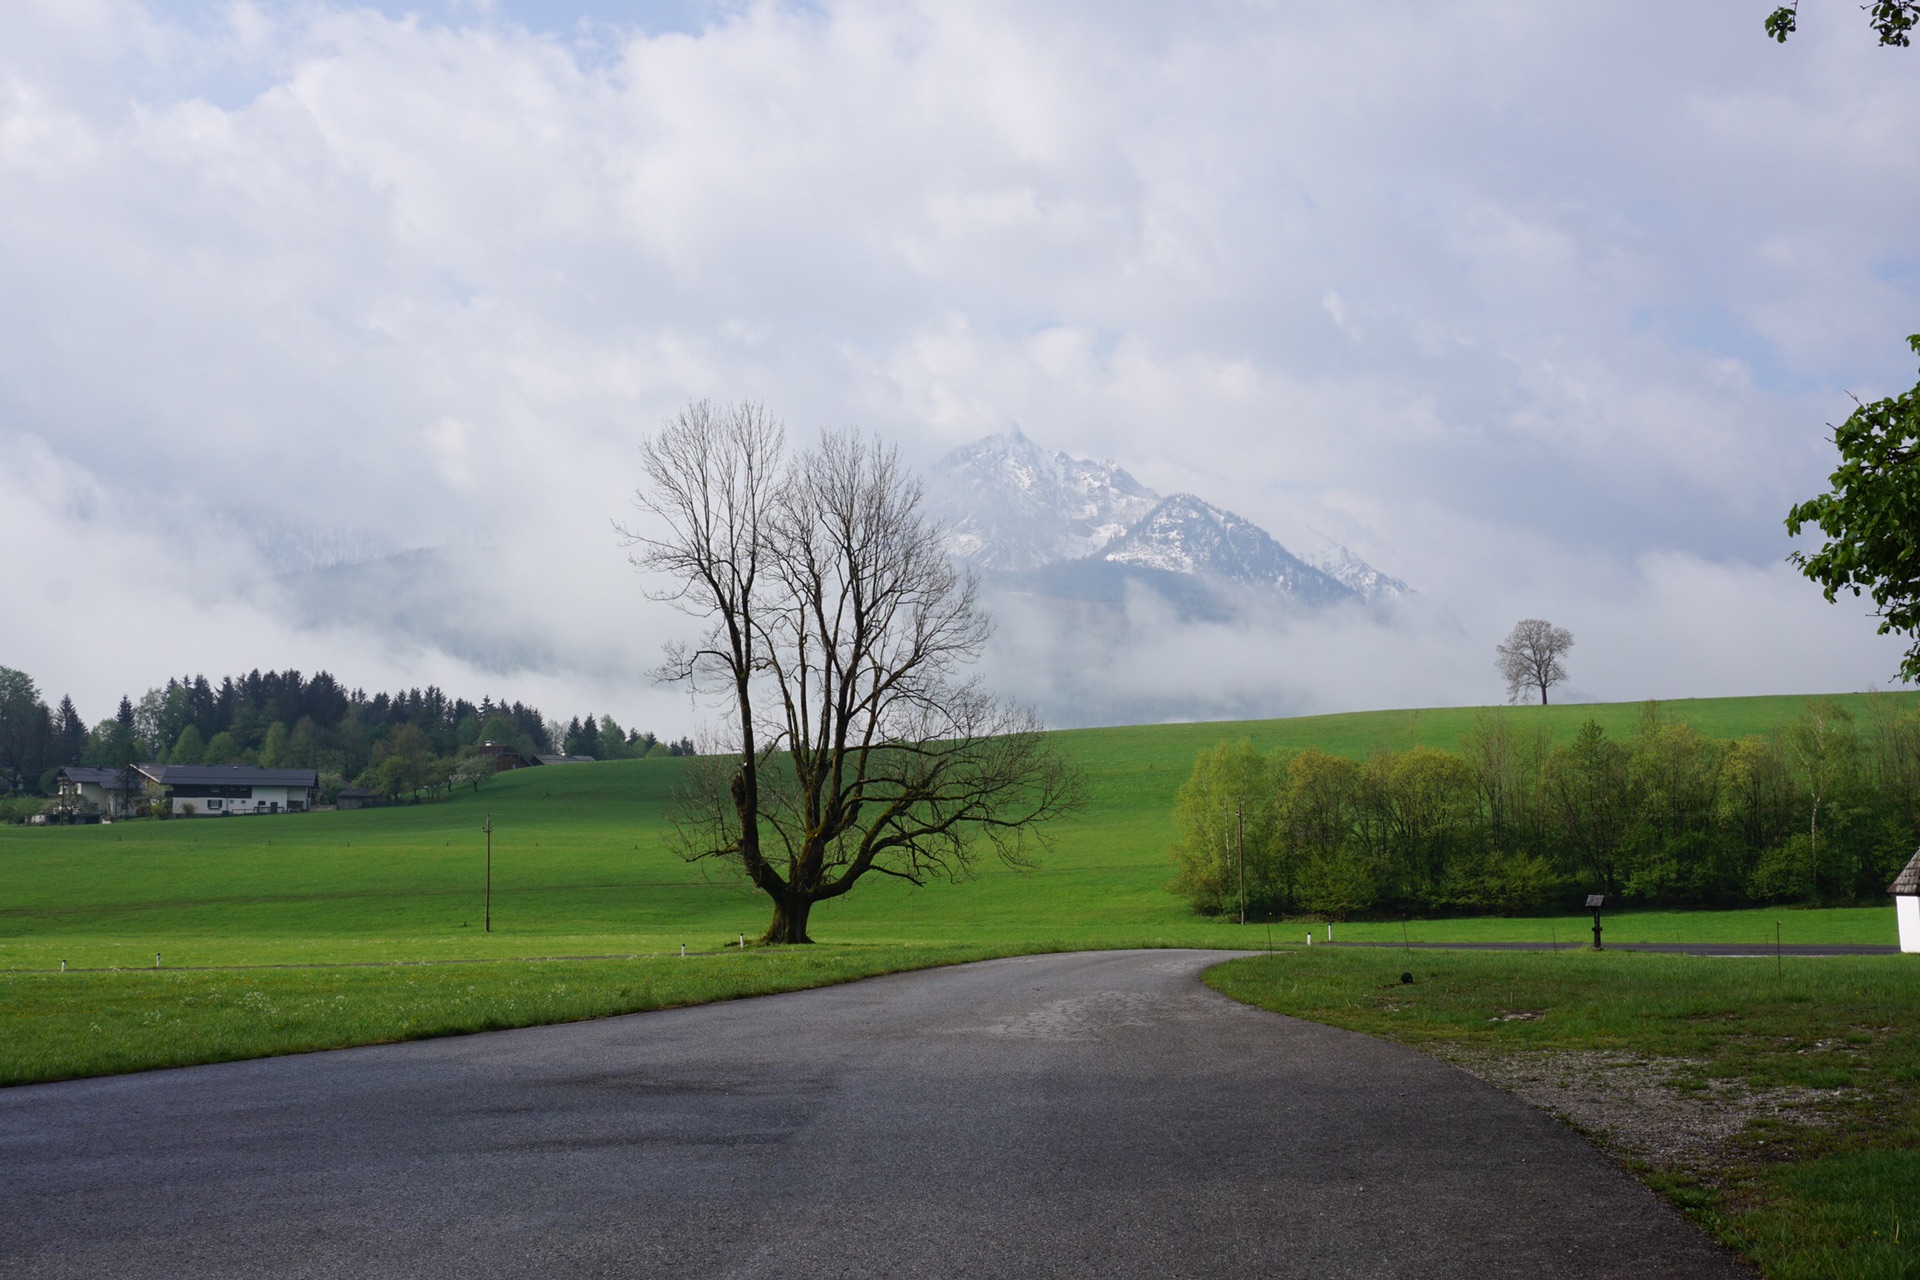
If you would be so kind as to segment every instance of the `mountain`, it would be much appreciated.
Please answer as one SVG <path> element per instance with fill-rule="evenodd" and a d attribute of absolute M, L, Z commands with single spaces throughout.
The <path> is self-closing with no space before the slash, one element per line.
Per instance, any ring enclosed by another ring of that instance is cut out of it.
<path fill-rule="evenodd" d="M 1156 506 L 1161 499 L 1112 461 L 1095 463 L 1041 448 L 1017 430 L 957 448 L 933 468 L 935 506 L 949 523 L 951 552 L 985 570 L 1030 570 L 1061 561 L 1078 559 L 1100 551 Z"/>
<path fill-rule="evenodd" d="M 1302 541 L 1302 551 L 1291 550 L 1257 525 L 1190 494 L 1161 495 L 1143 485 L 1113 461 L 1092 462 L 1038 446 L 1017 429 L 957 448 L 933 467 L 929 492 L 933 510 L 949 527 L 949 551 L 1017 590 L 1048 597 L 1119 604 L 1131 586 L 1144 586 L 1174 603 L 1184 617 L 1230 617 L 1248 600 L 1263 599 L 1307 610 L 1355 602 L 1371 603 L 1412 594 L 1409 586 L 1373 567 L 1343 546 L 1314 533 Z"/>
<path fill-rule="evenodd" d="M 1343 583 L 1292 554 L 1259 526 L 1183 492 L 1166 498 L 1097 554 L 1106 562 L 1216 579 L 1227 583 L 1270 590 L 1290 601 L 1316 608 L 1353 599 L 1357 593 Z"/>

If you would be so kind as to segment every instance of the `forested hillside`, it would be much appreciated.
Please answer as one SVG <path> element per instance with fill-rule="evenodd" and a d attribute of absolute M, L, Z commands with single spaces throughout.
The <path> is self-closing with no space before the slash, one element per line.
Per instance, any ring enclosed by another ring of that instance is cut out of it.
<path fill-rule="evenodd" d="M 251 673 L 214 682 L 203 675 L 173 678 L 137 699 L 123 695 L 116 714 L 87 726 L 69 696 L 50 707 L 30 675 L 0 666 L 0 797 L 49 795 L 59 768 L 80 764 L 117 768 L 132 761 L 184 764 L 251 764 L 318 769 L 326 789 L 351 781 L 396 796 L 448 784 L 473 745 L 489 741 L 511 744 L 525 754 L 559 752 L 610 759 L 693 752 L 691 742 L 660 743 L 652 734 L 621 727 L 610 715 L 575 717 L 564 726 L 524 703 L 454 697 L 433 686 L 391 694 L 346 687 L 325 670 L 307 678 L 297 671 Z"/>

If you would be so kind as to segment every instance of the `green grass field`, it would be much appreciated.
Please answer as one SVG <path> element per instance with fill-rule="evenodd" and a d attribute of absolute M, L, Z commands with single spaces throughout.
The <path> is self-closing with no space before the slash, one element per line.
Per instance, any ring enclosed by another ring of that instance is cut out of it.
<path fill-rule="evenodd" d="M 662 844 L 664 806 L 682 760 L 654 760 L 520 771 L 439 804 L 370 811 L 63 828 L 0 827 L 0 970 L 117 967 L 185 966 L 607 955 L 708 949 L 766 927 L 765 902 L 722 868 L 688 867 Z M 1445 708 L 1252 722 L 1082 730 L 1057 735 L 1088 776 L 1088 807 L 1055 829 L 1055 846 L 1030 873 L 989 864 L 967 883 L 916 888 L 873 876 L 848 897 L 817 907 L 811 930 L 821 942 L 1017 946 L 1252 945 L 1264 932 L 1197 918 L 1169 893 L 1172 800 L 1197 751 L 1223 740 L 1248 738 L 1261 748 L 1313 745 L 1358 756 L 1377 749 L 1456 744 L 1477 711 Z M 1887 909 L 1620 913 L 1609 918 L 1612 941 L 1772 941 L 1776 920 L 1788 942 L 1889 941 L 1894 934 Z M 1356 923 L 1338 928 L 1340 938 L 1429 941 L 1581 937 L 1583 916 Z M 1780 697 L 1666 703 L 1665 710 L 1717 735 L 1763 732 L 1794 717 L 1805 700 Z M 1567 737 L 1589 715 L 1623 735 L 1640 712 L 1637 703 L 1495 710 Z M 482 934 L 482 816 L 493 814 L 493 934 Z"/>
<path fill-rule="evenodd" d="M 1811 1063 L 1792 1046 L 1849 1042 L 1846 1027 L 1915 1026 L 1906 960 L 1788 961 L 1793 984 L 1755 987 L 1753 961 L 1304 949 L 1305 922 L 1244 927 L 1195 916 L 1169 892 L 1172 800 L 1199 749 L 1244 737 L 1262 749 L 1312 745 L 1354 756 L 1419 744 L 1453 748 L 1479 711 L 1449 708 L 1268 721 L 1081 730 L 1057 735 L 1087 776 L 1088 800 L 1031 872 L 985 864 L 971 881 L 916 888 L 875 876 L 812 915 L 817 947 L 780 951 L 729 946 L 764 931 L 770 908 L 723 868 L 688 867 L 664 847 L 664 807 L 684 761 L 658 760 L 524 770 L 438 804 L 372 811 L 54 828 L 0 827 L 0 1083 L 20 1083 L 544 1023 L 816 985 L 906 968 L 1032 951 L 1134 946 L 1281 947 L 1284 958 L 1220 972 L 1222 990 L 1299 1015 L 1422 1043 L 1451 1038 L 1509 1046 L 1624 1044 L 1654 1056 L 1679 1051 L 1767 1076 Z M 1900 1149 L 1821 1134 L 1714 1182 L 1640 1171 L 1775 1275 L 1916 1275 L 1907 1224 L 1920 1220 L 1920 1167 Z M 1608 940 L 1773 942 L 1893 942 L 1892 908 L 1609 913 Z M 1583 940 L 1590 921 L 1575 915 L 1359 922 L 1335 926 L 1340 941 Z M 1769 731 L 1799 714 L 1804 698 L 1668 702 L 1666 712 L 1718 737 Z M 1892 1132 L 1911 1147 L 1920 1062 L 1907 1033 L 1873 1040 L 1871 1086 L 1903 1108 Z M 1620 736 L 1632 731 L 1639 705 L 1494 709 L 1566 740 L 1590 716 Z M 1419 1003 L 1381 1013 L 1376 969 L 1419 968 Z M 483 816 L 493 819 L 492 933 L 483 932 Z M 1494 1004 L 1553 1011 L 1533 1022 L 1485 1024 Z M 1916 695 L 1875 695 L 1910 708 Z"/>

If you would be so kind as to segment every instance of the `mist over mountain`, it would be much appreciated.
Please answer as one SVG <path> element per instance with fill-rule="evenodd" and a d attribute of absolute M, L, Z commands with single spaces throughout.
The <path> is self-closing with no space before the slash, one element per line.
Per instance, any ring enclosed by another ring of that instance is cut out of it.
<path fill-rule="evenodd" d="M 1331 538 L 1309 532 L 1289 546 L 1252 521 L 1192 493 L 1159 494 L 1111 460 L 1092 461 L 1045 448 L 1017 429 L 962 445 L 935 464 L 928 477 L 929 507 L 948 529 L 950 554 L 979 571 L 996 630 L 984 661 L 993 687 L 1034 706 L 1048 723 L 1060 727 L 1186 719 L 1257 717 L 1318 709 L 1316 685 L 1353 661 L 1374 665 L 1416 632 L 1453 638 L 1460 628 L 1450 614 Z"/>
<path fill-rule="evenodd" d="M 979 569 L 1001 588 L 1053 599 L 1119 605 L 1130 588 L 1150 591 L 1176 606 L 1183 617 L 1216 621 L 1278 606 L 1292 612 L 1397 601 L 1411 594 L 1411 588 L 1323 536 L 1295 552 L 1254 523 L 1188 492 L 1164 496 L 1143 485 L 1113 460 L 1097 462 L 1046 449 L 1017 429 L 957 448 L 934 466 L 928 485 L 932 508 L 947 524 L 951 554 Z"/>

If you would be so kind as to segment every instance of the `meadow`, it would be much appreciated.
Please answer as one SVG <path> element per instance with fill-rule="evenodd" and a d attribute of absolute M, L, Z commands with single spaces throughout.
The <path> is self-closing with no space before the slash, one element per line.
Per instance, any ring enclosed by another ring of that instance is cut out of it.
<path fill-rule="evenodd" d="M 766 929 L 769 906 L 724 867 L 685 864 L 666 847 L 666 806 L 686 760 L 658 759 L 520 770 L 436 803 L 365 811 L 52 828 L 0 827 L 0 1083 L 14 1084 L 571 1020 L 805 987 L 904 969 L 1024 952 L 1125 947 L 1275 948 L 1277 954 L 1213 971 L 1220 989 L 1270 1008 L 1444 1051 L 1479 1053 L 1474 1069 L 1548 1052 L 1625 1051 L 1679 1073 L 1660 1087 L 1719 1099 L 1724 1083 L 1840 1090 L 1820 1125 L 1754 1120 L 1715 1164 L 1674 1168 L 1615 1153 L 1741 1252 L 1780 1275 L 1914 1275 L 1910 1222 L 1920 1216 L 1920 1111 L 1919 1020 L 1903 958 L 1787 960 L 1782 979 L 1770 963 L 1618 954 L 1487 954 L 1304 947 L 1305 921 L 1245 925 L 1195 915 L 1170 892 L 1173 799 L 1200 749 L 1245 739 L 1261 750 L 1312 745 L 1353 757 L 1422 745 L 1452 749 L 1480 713 L 1545 724 L 1564 742 L 1590 717 L 1624 738 L 1641 714 L 1638 703 L 1537 708 L 1411 710 L 1269 721 L 1094 729 L 1056 735 L 1087 778 L 1087 801 L 1029 871 L 985 863 L 971 879 L 917 888 L 877 876 L 813 913 L 811 948 L 741 947 Z M 1894 912 L 1884 907 L 1609 912 L 1608 941 L 1893 942 Z M 1589 917 L 1569 914 L 1358 921 L 1335 926 L 1340 941 L 1585 940 Z M 1770 732 L 1798 715 L 1806 699 L 1786 697 L 1667 702 L 1665 712 L 1717 737 Z M 491 933 L 485 930 L 485 819 L 492 821 Z M 1872 695 L 1910 708 L 1914 695 Z M 1865 717 L 1867 698 L 1841 698 Z"/>
<path fill-rule="evenodd" d="M 50 828 L 0 827 L 0 970 L 152 967 L 157 952 L 164 967 L 627 955 L 709 951 L 764 931 L 769 908 L 725 867 L 685 864 L 666 848 L 665 805 L 686 760 L 656 759 L 515 771 L 439 803 L 350 812 Z M 1572 706 L 1394 711 L 1292 719 L 1080 730 L 1055 735 L 1088 779 L 1085 810 L 1057 825 L 1036 869 L 1019 872 L 988 862 L 967 882 L 917 888 L 876 876 L 814 912 L 812 932 L 819 942 L 855 946 L 927 944 L 1010 947 L 1263 946 L 1265 929 L 1198 917 L 1170 893 L 1173 799 L 1198 750 L 1245 738 L 1260 749 L 1313 745 L 1349 756 L 1419 745 L 1453 747 L 1481 713 L 1546 724 L 1564 741 L 1589 717 L 1621 737 L 1633 728 L 1639 703 Z M 1879 942 L 1894 938 L 1891 908 L 1623 912 L 1608 917 L 1610 941 L 1773 941 L 1776 922 L 1786 942 Z M 1354 922 L 1337 929 L 1343 940 L 1565 940 L 1583 937 L 1587 918 L 1574 915 Z M 1669 702 L 1666 712 L 1718 737 L 1768 731 L 1797 716 L 1805 699 L 1781 697 Z M 483 932 L 484 818 L 492 821 L 492 933 Z"/>

